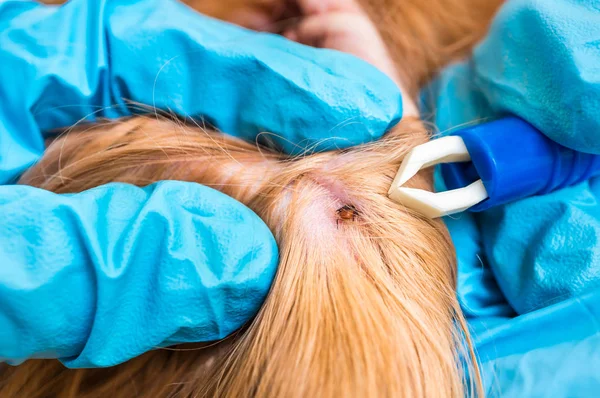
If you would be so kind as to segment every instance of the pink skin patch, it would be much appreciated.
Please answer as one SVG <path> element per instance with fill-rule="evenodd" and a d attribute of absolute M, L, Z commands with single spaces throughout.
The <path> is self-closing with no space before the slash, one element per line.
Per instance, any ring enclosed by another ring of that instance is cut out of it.
<path fill-rule="evenodd" d="M 338 206 L 336 210 L 341 207 L 345 205 L 350 205 L 351 200 L 347 193 L 346 189 L 342 183 L 334 178 L 323 175 L 313 177 L 313 179 L 318 185 L 322 187 L 328 192 L 331 199 L 335 201 Z"/>
<path fill-rule="evenodd" d="M 293 239 L 303 239 L 316 249 L 317 247 L 319 253 L 324 256 L 338 256 L 342 253 L 349 253 L 349 246 L 340 225 L 338 210 L 344 207 L 344 203 L 336 196 L 339 191 L 335 192 L 330 190 L 331 187 L 327 187 L 317 182 L 307 184 L 305 180 L 294 188 L 296 192 L 291 191 L 288 195 L 297 195 L 303 198 L 312 198 L 307 202 L 303 202 L 303 206 L 293 206 L 298 213 L 294 216 L 299 218 L 301 225 L 299 234 Z"/>

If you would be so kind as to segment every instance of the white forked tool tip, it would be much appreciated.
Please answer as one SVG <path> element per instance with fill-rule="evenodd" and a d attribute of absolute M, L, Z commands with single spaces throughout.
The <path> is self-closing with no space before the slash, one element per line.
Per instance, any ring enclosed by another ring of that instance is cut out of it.
<path fill-rule="evenodd" d="M 412 149 L 403 161 L 388 192 L 388 196 L 393 200 L 417 211 L 430 218 L 436 218 L 460 212 L 465 210 L 486 199 L 488 195 L 482 181 L 478 180 L 465 187 L 449 191 L 436 193 L 417 189 L 401 187 L 420 170 L 441 163 L 466 162 L 471 160 L 470 156 L 462 138 L 458 136 L 447 136 L 418 146 Z"/>

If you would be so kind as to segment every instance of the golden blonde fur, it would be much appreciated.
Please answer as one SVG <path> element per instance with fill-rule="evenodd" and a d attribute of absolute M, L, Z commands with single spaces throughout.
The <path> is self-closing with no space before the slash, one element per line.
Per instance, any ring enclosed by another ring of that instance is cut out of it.
<path fill-rule="evenodd" d="M 163 179 L 191 180 L 219 189 L 248 205 L 271 226 L 280 247 L 280 265 L 271 292 L 254 321 L 211 357 L 200 351 L 159 351 L 146 354 L 147 362 L 140 368 L 141 359 L 122 365 L 119 370 L 56 371 L 56 365 L 32 361 L 13 372 L 23 380 L 15 396 L 56 396 L 68 386 L 80 397 L 89 385 L 94 385 L 88 396 L 101 396 L 103 389 L 113 395 L 127 396 L 136 390 L 144 396 L 176 395 L 286 397 L 325 396 L 458 397 L 464 394 L 459 354 L 466 334 L 454 290 L 456 277 L 451 243 L 441 221 L 430 221 L 390 201 L 385 194 L 406 150 L 428 138 L 419 121 L 405 121 L 382 141 L 349 151 L 324 153 L 291 160 L 224 135 L 153 118 L 139 117 L 93 128 L 78 134 L 68 134 L 51 145 L 45 158 L 25 175 L 21 182 L 62 193 L 76 192 L 114 181 L 143 185 Z M 336 209 L 352 204 L 358 214 L 354 220 L 339 219 Z M 52 383 L 31 383 L 53 366 Z M 431 190 L 430 176 L 421 176 L 412 183 Z M 164 372 L 159 364 L 163 362 L 176 364 L 179 370 Z M 127 373 L 126 388 L 111 380 Z M 137 376 L 150 371 L 153 375 Z"/>
<path fill-rule="evenodd" d="M 0 368 L 0 397 L 9 397 L 227 397 L 460 397 L 479 391 L 479 377 L 464 320 L 455 295 L 456 271 L 452 245 L 442 221 L 426 219 L 389 200 L 386 193 L 402 158 L 410 148 L 429 139 L 428 132 L 418 120 L 404 120 L 381 141 L 353 149 L 292 158 L 198 127 L 155 116 L 133 118 L 81 128 L 54 141 L 40 163 L 28 171 L 19 182 L 62 193 L 77 192 L 113 181 L 142 185 L 166 179 L 198 182 L 225 192 L 253 209 L 271 227 L 280 248 L 280 263 L 272 289 L 257 316 L 243 329 L 221 342 L 156 350 L 111 369 L 66 370 L 58 361 L 32 360 L 20 366 Z M 480 14 L 469 9 L 467 0 L 446 1 L 445 13 L 425 6 L 425 1 L 371 0 L 367 4 L 401 66 L 414 91 L 438 66 L 465 49 L 474 36 L 483 34 L 493 8 L 489 3 Z M 431 174 L 421 173 L 410 183 L 431 190 Z M 352 207 L 353 217 L 340 217 L 339 208 Z M 446 53 L 431 54 L 450 45 Z"/>

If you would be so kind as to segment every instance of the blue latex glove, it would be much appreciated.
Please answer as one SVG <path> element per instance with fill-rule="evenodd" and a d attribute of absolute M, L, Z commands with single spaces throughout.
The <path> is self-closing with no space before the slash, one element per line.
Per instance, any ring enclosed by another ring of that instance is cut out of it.
<path fill-rule="evenodd" d="M 230 334 L 256 313 L 268 291 L 277 265 L 277 246 L 268 228 L 253 212 L 227 196 L 198 184 L 165 182 L 142 188 L 114 183 L 75 195 L 59 195 L 32 187 L 7 185 L 40 158 L 44 150 L 44 137 L 52 129 L 102 117 L 116 117 L 130 114 L 124 98 L 187 116 L 202 117 L 224 131 L 253 141 L 261 130 L 274 132 L 273 143 L 287 152 L 344 147 L 378 138 L 401 117 L 401 95 L 390 79 L 370 65 L 348 55 L 305 47 L 272 35 L 256 34 L 197 14 L 173 0 L 72 0 L 63 7 L 45 6 L 32 1 L 0 1 L 0 359 L 14 363 L 30 357 L 59 358 L 69 367 L 107 366 L 120 363 L 153 348 L 177 343 L 215 340 Z"/>
<path fill-rule="evenodd" d="M 519 116 L 532 124 L 554 141 L 577 151 L 600 154 L 600 141 L 597 133 L 600 129 L 600 70 L 600 3 L 596 0 L 556 0 L 550 1 L 528 0 L 509 0 L 500 10 L 491 27 L 487 37 L 475 50 L 470 60 L 447 69 L 438 80 L 438 85 L 444 86 L 425 93 L 428 107 L 434 106 L 437 110 L 436 120 L 445 128 L 453 127 L 460 121 L 472 121 L 477 117 L 485 117 L 508 113 Z M 446 94 L 440 96 L 434 93 L 441 88 Z M 455 100 L 466 101 L 463 109 Z"/>
<path fill-rule="evenodd" d="M 459 263 L 459 294 L 473 330 L 478 353 L 481 358 L 487 392 L 491 396 L 514 397 L 535 396 L 574 397 L 596 396 L 600 385 L 595 371 L 600 365 L 597 328 L 600 323 L 600 211 L 600 180 L 596 179 L 541 197 L 535 197 L 477 214 L 462 214 L 446 220 L 457 248 Z M 597 137 L 600 124 L 600 2 L 590 0 L 557 0 L 549 1 L 513 0 L 507 2 L 496 17 L 487 38 L 477 47 L 469 60 L 449 67 L 423 92 L 423 113 L 434 112 L 436 124 L 444 133 L 465 123 L 476 123 L 511 113 L 526 119 L 554 140 L 566 146 L 583 152 L 600 153 L 600 141 Z M 514 317 L 507 308 L 508 303 L 521 316 Z"/>

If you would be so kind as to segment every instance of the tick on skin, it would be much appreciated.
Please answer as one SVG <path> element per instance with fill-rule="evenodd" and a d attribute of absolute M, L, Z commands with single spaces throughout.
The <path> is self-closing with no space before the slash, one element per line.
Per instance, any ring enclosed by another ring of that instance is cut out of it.
<path fill-rule="evenodd" d="M 340 220 L 345 221 L 354 221 L 358 215 L 358 213 L 355 207 L 351 205 L 344 205 L 343 207 L 339 208 L 336 212 L 337 215 L 336 226 L 339 226 L 339 222 Z"/>

